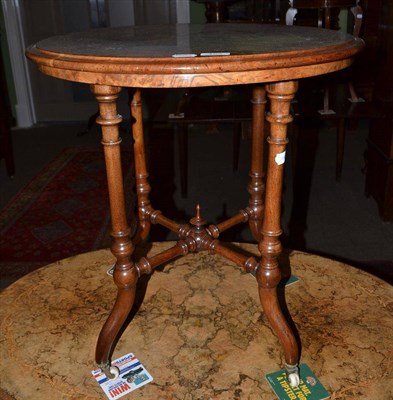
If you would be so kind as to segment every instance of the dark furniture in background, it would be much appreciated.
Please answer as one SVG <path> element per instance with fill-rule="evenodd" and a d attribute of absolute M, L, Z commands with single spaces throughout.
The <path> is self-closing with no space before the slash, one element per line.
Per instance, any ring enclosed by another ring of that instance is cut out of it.
<path fill-rule="evenodd" d="M 381 219 L 385 221 L 393 222 L 393 103 L 385 104 L 386 118 L 374 120 L 371 125 L 368 138 L 367 160 L 366 181 L 366 194 L 372 196 L 377 202 Z"/>
<path fill-rule="evenodd" d="M 215 1 L 201 0 L 193 0 L 205 4 L 207 22 L 218 23 L 222 22 L 243 21 L 258 23 L 273 23 L 306 26 L 316 26 L 324 28 L 337 30 L 347 22 L 347 31 L 355 36 L 359 36 L 364 19 L 363 8 L 368 8 L 368 1 L 358 5 L 357 0 L 293 0 L 293 9 L 289 3 L 278 0 L 219 0 Z M 312 116 L 321 119 L 331 119 L 336 125 L 336 148 L 336 180 L 340 181 L 341 177 L 344 159 L 345 138 L 347 125 L 356 126 L 359 119 L 368 119 L 377 118 L 381 115 L 371 103 L 363 104 L 364 100 L 358 95 L 353 82 L 358 75 L 361 81 L 367 73 L 360 73 L 352 68 L 343 74 L 323 77 L 322 82 L 317 78 L 310 83 L 304 95 L 307 99 L 299 99 L 299 106 L 294 109 L 295 113 L 306 119 Z M 309 101 L 311 92 L 317 92 L 314 88 L 322 88 L 324 94 L 321 98 L 316 93 L 312 102 Z M 347 21 L 339 21 L 340 10 L 348 10 L 348 16 Z M 182 188 L 186 187 L 186 178 L 182 178 Z M 188 170 L 184 167 L 183 174 Z M 315 115 L 317 110 L 320 115 Z M 186 190 L 181 191 L 186 195 Z M 362 32 L 366 32 L 364 26 Z M 318 103 L 318 108 L 314 107 Z"/>
<path fill-rule="evenodd" d="M 219 129 L 219 125 L 227 123 L 233 125 L 233 169 L 235 172 L 238 168 L 240 147 L 241 140 L 245 135 L 244 123 L 249 123 L 252 119 L 252 115 L 250 106 L 252 90 L 239 90 L 239 88 L 228 87 L 219 89 L 203 88 L 200 90 L 193 88 L 186 91 L 176 105 L 176 111 L 169 114 L 168 121 L 174 128 L 178 143 L 180 166 L 180 186 L 182 197 L 187 197 L 188 187 L 188 129 L 189 125 L 201 124 L 206 126 L 206 134 L 215 134 Z"/>
<path fill-rule="evenodd" d="M 204 3 L 205 7 L 205 14 L 207 22 L 212 23 L 217 23 L 231 21 L 244 21 L 270 23 L 283 23 L 286 11 L 289 6 L 287 0 L 217 0 L 213 1 L 209 0 L 192 0 L 200 3 Z"/>
<path fill-rule="evenodd" d="M 375 85 L 373 88 L 373 96 L 374 100 L 385 114 L 385 118 L 372 121 L 369 133 L 368 142 L 367 160 L 366 181 L 365 189 L 367 194 L 373 197 L 377 202 L 382 220 L 393 222 L 393 79 L 392 75 L 393 67 L 393 0 L 376 1 L 374 3 L 370 2 L 370 7 L 378 3 L 381 9 L 379 24 L 375 24 L 377 28 L 374 32 L 370 44 L 374 57 L 370 67 L 374 69 Z"/>
<path fill-rule="evenodd" d="M 8 92 L 4 69 L 3 55 L 1 51 L 0 64 L 0 159 L 4 158 L 6 167 L 7 174 L 11 177 L 15 175 L 15 170 L 13 150 L 11 133 L 10 128 L 13 119 L 10 107 Z"/>
<path fill-rule="evenodd" d="M 237 0 L 218 0 L 214 1 L 202 0 L 193 0 L 199 3 L 204 3 L 205 7 L 205 14 L 207 22 L 212 23 L 220 23 L 225 21 L 227 17 L 227 2 L 232 2 Z"/>

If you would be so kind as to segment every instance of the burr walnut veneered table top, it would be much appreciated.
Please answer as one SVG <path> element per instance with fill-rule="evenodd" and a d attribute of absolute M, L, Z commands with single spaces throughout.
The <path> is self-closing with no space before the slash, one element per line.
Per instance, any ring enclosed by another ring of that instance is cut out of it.
<path fill-rule="evenodd" d="M 110 380 L 120 373 L 118 369 L 111 365 L 111 356 L 117 339 L 133 305 L 138 281 L 141 275 L 152 273 L 157 266 L 183 255 L 204 250 L 225 257 L 255 275 L 261 304 L 267 318 L 282 345 L 288 380 L 291 386 L 299 385 L 299 346 L 294 330 L 285 317 L 278 299 L 277 288 L 283 273 L 280 268 L 278 258 L 282 249 L 279 238 L 282 233 L 280 223 L 282 184 L 287 140 L 287 124 L 291 122 L 290 105 L 296 92 L 298 79 L 336 71 L 351 65 L 352 57 L 364 46 L 361 40 L 340 32 L 312 28 L 249 24 L 209 24 L 197 25 L 173 25 L 99 29 L 81 33 L 74 33 L 44 40 L 28 49 L 27 56 L 36 63 L 42 72 L 57 78 L 90 84 L 99 105 L 100 115 L 96 122 L 102 126 L 102 143 L 104 147 L 112 222 L 113 243 L 111 249 L 117 260 L 114 275 L 118 293 L 115 305 L 99 335 L 96 351 L 96 361 Z M 186 88 L 242 84 L 254 84 L 252 91 L 252 146 L 248 189 L 249 203 L 235 215 L 215 225 L 206 223 L 198 205 L 196 216 L 187 223 L 180 224 L 166 217 L 150 203 L 150 190 L 144 144 L 141 88 Z M 116 103 L 122 87 L 134 88 L 134 95 L 130 105 L 133 122 L 132 128 L 134 141 L 136 191 L 138 203 L 137 233 L 131 238 L 124 202 L 124 192 L 120 156 L 119 124 L 123 119 L 118 115 Z M 156 255 L 138 259 L 134 253 L 135 247 L 147 238 L 152 224 L 159 224 L 176 233 L 178 238 L 176 244 Z M 248 223 L 260 251 L 259 257 L 249 256 L 219 241 L 220 234 L 240 223 Z M 270 112 L 266 118 L 271 127 L 266 175 L 263 157 L 266 92 L 270 102 Z"/>
<path fill-rule="evenodd" d="M 39 64 L 39 68 L 45 73 L 56 77 L 85 83 L 139 87 L 187 87 L 269 82 L 318 75 L 344 68 L 351 63 L 351 58 L 363 45 L 362 41 L 339 31 L 325 31 L 305 27 L 251 24 L 226 24 L 222 25 L 208 24 L 195 25 L 179 24 L 180 25 L 142 26 L 91 30 L 83 33 L 74 33 L 44 40 L 29 49 L 27 56 Z M 204 53 L 222 53 L 230 52 L 230 56 L 199 56 Z M 196 57 L 172 57 L 175 55 L 196 55 Z"/>

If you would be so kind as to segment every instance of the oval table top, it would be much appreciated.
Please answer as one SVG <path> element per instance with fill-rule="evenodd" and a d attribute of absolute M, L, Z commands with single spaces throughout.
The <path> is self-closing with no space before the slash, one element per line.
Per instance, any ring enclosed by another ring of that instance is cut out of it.
<path fill-rule="evenodd" d="M 322 74 L 342 69 L 351 64 L 352 57 L 364 47 L 363 40 L 338 31 L 306 27 L 259 24 L 188 24 L 103 28 L 53 37 L 41 41 L 27 49 L 26 56 L 37 64 L 41 71 L 49 75 L 62 79 L 93 84 L 134 87 L 188 87 L 244 84 L 290 80 Z"/>
<path fill-rule="evenodd" d="M 261 308 L 255 277 L 220 256 L 203 253 L 191 253 L 156 270 L 153 275 L 138 285 L 137 304 L 141 304 L 134 318 L 125 330 L 116 348 L 113 360 L 132 351 L 152 375 L 154 380 L 123 399 L 163 400 L 168 399 L 195 400 L 262 399 L 271 400 L 276 398 L 265 378 L 266 374 L 281 369 L 282 349 Z M 0 398 L 6 400 L 79 399 L 83 400 L 104 399 L 104 394 L 90 373 L 95 368 L 94 353 L 98 333 L 113 304 L 116 288 L 107 272 L 115 260 L 109 250 L 101 250 L 66 259 L 42 268 L 20 279 L 0 294 Z M 331 395 L 330 400 L 391 400 L 393 396 L 392 352 L 393 348 L 393 287 L 381 280 L 343 263 L 305 253 L 293 251 L 283 254 L 282 265 L 290 264 L 293 273 L 300 280 L 285 289 L 285 298 L 302 342 L 301 363 L 307 363 Z M 174 245 L 170 242 L 152 244 L 149 254 L 154 255 Z M 258 255 L 257 245 L 241 244 L 242 250 Z M 138 256 L 144 255 L 148 249 L 138 248 Z"/>

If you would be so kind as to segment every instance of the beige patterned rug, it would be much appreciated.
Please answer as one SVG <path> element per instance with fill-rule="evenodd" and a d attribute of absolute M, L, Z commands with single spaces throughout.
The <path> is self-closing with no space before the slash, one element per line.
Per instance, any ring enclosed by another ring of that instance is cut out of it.
<path fill-rule="evenodd" d="M 135 317 L 124 332 L 116 348 L 113 358 L 133 352 L 153 376 L 154 381 L 124 397 L 128 399 L 179 399 L 183 400 L 210 399 L 275 399 L 274 395 L 265 379 L 265 374 L 282 368 L 283 356 L 281 348 L 260 307 L 255 278 L 219 256 L 200 253 L 183 257 L 155 272 L 148 282 L 144 300 Z M 0 399 L 85 399 L 105 399 L 105 395 L 90 374 L 94 367 L 94 351 L 97 335 L 112 306 L 117 291 L 107 273 L 114 259 L 109 250 L 100 250 L 63 260 L 40 269 L 19 280 L 0 294 Z M 331 394 L 331 399 L 369 399 L 388 400 L 393 398 L 393 288 L 384 282 L 344 264 L 299 252 L 290 252 L 282 259 L 290 262 L 293 274 L 301 280 L 286 288 L 286 300 L 302 340 L 302 361 L 308 364 Z M 155 243 L 150 252 L 155 253 L 174 243 Z M 243 249 L 256 253 L 256 246 L 243 244 Z"/>

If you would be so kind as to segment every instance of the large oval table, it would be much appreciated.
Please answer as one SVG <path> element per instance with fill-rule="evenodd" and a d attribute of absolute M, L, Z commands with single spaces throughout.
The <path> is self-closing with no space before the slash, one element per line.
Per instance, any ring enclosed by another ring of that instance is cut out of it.
<path fill-rule="evenodd" d="M 276 398 L 265 378 L 266 374 L 280 369 L 282 351 L 261 308 L 253 276 L 220 256 L 195 253 L 168 263 L 153 274 L 146 288 L 138 285 L 139 308 L 132 322 L 126 329 L 114 352 L 114 360 L 132 351 L 152 375 L 154 381 L 123 398 L 143 400 L 198 400 L 203 399 L 226 400 L 272 400 Z M 107 271 L 114 261 L 113 255 L 106 249 L 69 258 L 39 269 L 20 279 L 0 294 L 0 400 L 103 400 L 105 395 L 91 374 L 94 364 L 94 345 L 98 331 L 112 305 L 116 290 Z M 391 400 L 393 396 L 392 350 L 393 346 L 393 286 L 349 265 L 310 254 L 294 251 L 284 251 L 283 259 L 289 262 L 299 281 L 286 289 L 287 303 L 303 342 L 302 363 L 308 364 L 334 400 Z M 152 256 L 173 245 L 168 241 L 137 249 Z M 256 245 L 240 244 L 243 250 L 256 255 L 259 251 Z"/>
<path fill-rule="evenodd" d="M 283 348 L 288 380 L 293 387 L 299 383 L 299 347 L 292 328 L 283 314 L 277 296 L 277 286 L 282 276 L 278 261 L 282 249 L 279 238 L 282 233 L 280 223 L 282 183 L 287 141 L 287 124 L 291 122 L 290 105 L 298 86 L 297 79 L 329 73 L 348 67 L 363 45 L 361 40 L 340 32 L 313 28 L 250 24 L 180 24 L 159 26 L 143 26 L 101 29 L 55 37 L 41 41 L 27 50 L 27 57 L 36 63 L 42 72 L 57 78 L 89 84 L 98 102 L 100 114 L 96 122 L 101 125 L 109 189 L 113 243 L 111 249 L 117 260 L 114 275 L 118 293 L 113 309 L 100 333 L 96 349 L 96 361 L 109 378 L 118 373 L 110 361 L 118 335 L 134 303 L 137 280 L 144 274 L 151 274 L 157 266 L 185 254 L 204 250 L 221 255 L 256 275 L 260 301 L 267 317 Z M 149 202 L 150 189 L 144 147 L 141 88 L 185 88 L 253 84 L 252 96 L 253 118 L 251 164 L 248 188 L 249 202 L 238 214 L 216 225 L 208 225 L 202 216 L 198 205 L 196 215 L 187 224 L 179 224 L 166 217 Z M 118 115 L 116 103 L 122 87 L 135 88 L 130 110 L 135 121 L 133 125 L 136 188 L 138 201 L 138 231 L 131 239 L 124 203 L 123 177 L 121 173 L 119 124 L 123 119 Z M 154 256 L 137 259 L 132 258 L 136 244 L 146 239 L 152 224 L 160 224 L 177 233 L 178 239 L 175 245 Z M 219 241 L 220 233 L 244 221 L 248 223 L 258 245 L 261 257 L 248 256 Z M 264 124 L 266 93 L 270 103 L 270 110 L 266 118 L 271 125 L 266 177 L 263 160 Z"/>

